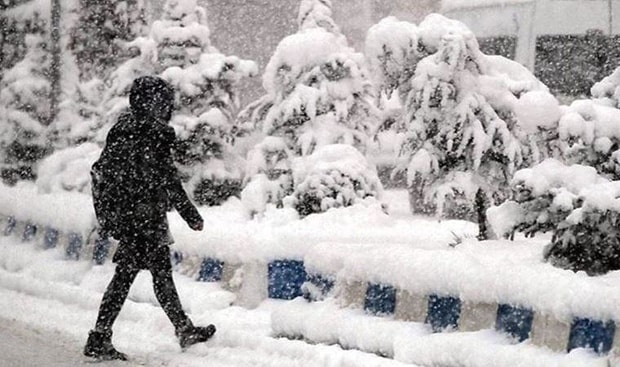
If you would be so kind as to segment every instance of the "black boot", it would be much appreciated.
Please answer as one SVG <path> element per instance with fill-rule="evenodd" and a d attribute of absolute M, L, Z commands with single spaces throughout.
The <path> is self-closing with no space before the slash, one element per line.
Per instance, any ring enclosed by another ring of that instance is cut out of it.
<path fill-rule="evenodd" d="M 112 334 L 111 330 L 104 331 L 90 330 L 87 342 L 83 352 L 85 356 L 91 357 L 102 360 L 127 360 L 127 355 L 117 351 L 112 344 L 111 340 Z"/>
<path fill-rule="evenodd" d="M 211 324 L 205 327 L 196 327 L 190 324 L 176 331 L 175 333 L 179 341 L 181 348 L 184 349 L 194 344 L 198 343 L 205 342 L 211 338 L 215 334 L 216 330 L 215 326 Z"/>

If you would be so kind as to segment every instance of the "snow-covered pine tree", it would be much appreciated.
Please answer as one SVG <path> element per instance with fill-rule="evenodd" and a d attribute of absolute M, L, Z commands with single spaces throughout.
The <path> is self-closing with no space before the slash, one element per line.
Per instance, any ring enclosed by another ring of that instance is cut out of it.
<path fill-rule="evenodd" d="M 363 56 L 348 46 L 346 40 L 331 18 L 331 2 L 327 0 L 302 0 L 300 7 L 298 32 L 283 39 L 268 64 L 263 79 L 263 85 L 268 94 L 249 106 L 240 116 L 241 121 L 248 120 L 266 135 L 284 137 L 288 146 L 296 155 L 309 155 L 317 146 L 335 143 L 351 144 L 363 152 L 377 122 L 377 112 L 372 104 L 374 92 L 365 69 Z"/>
<path fill-rule="evenodd" d="M 123 46 L 123 42 L 127 42 L 145 34 L 147 22 L 145 5 L 143 0 L 79 0 L 79 18 L 71 32 L 71 40 L 69 45 L 76 57 L 80 75 L 82 80 L 89 80 L 93 78 L 105 79 L 118 65 L 127 59 L 129 55 Z"/>
<path fill-rule="evenodd" d="M 45 34 L 49 32 L 47 28 L 48 24 L 49 2 L 37 2 L 25 0 L 8 0 L 1 3 L 0 22 L 3 26 L 0 29 L 1 36 L 0 59 L 0 77 L 9 69 L 24 58 L 27 52 L 27 48 L 25 40 L 27 34 Z"/>
<path fill-rule="evenodd" d="M 374 83 L 380 94 L 379 97 L 386 99 L 398 97 L 403 102 L 410 91 L 410 81 L 414 74 L 417 63 L 422 57 L 427 55 L 418 49 L 418 31 L 416 25 L 405 21 L 401 21 L 394 17 L 388 17 L 383 19 L 368 30 L 365 42 L 365 53 L 373 79 Z M 380 107 L 384 107 L 385 100 L 379 100 Z M 397 94 L 393 95 L 396 90 Z"/>
<path fill-rule="evenodd" d="M 509 178 L 515 169 L 526 163 L 535 162 L 547 156 L 536 146 L 539 141 L 534 138 L 540 130 L 556 124 L 559 117 L 559 108 L 555 99 L 549 95 L 545 87 L 525 69 L 502 57 L 485 55 L 480 52 L 476 38 L 463 24 L 432 13 L 418 27 L 419 41 L 426 52 L 434 52 L 418 62 L 406 104 L 407 137 L 401 148 L 401 154 L 407 158 L 407 164 L 399 169 L 407 169 L 412 211 L 452 218 L 474 219 L 475 212 L 473 205 L 477 190 L 482 189 L 494 204 L 507 198 Z M 520 119 L 517 113 L 521 103 L 525 111 L 533 104 L 525 97 L 528 92 L 539 92 L 556 104 L 539 119 Z"/>
<path fill-rule="evenodd" d="M 365 42 L 365 54 L 374 84 L 377 89 L 377 98 L 376 103 L 380 111 L 380 123 L 368 153 L 386 176 L 390 175 L 399 160 L 399 151 L 406 132 L 403 103 L 411 88 L 411 83 L 418 61 L 428 54 L 419 48 L 417 25 L 390 16 L 383 19 L 368 30 Z M 401 185 L 405 184 L 406 179 L 401 171 L 392 176 L 388 180 Z"/>
<path fill-rule="evenodd" d="M 267 136 L 282 137 L 293 156 L 308 156 L 321 146 L 340 143 L 354 146 L 364 153 L 378 123 L 378 111 L 373 104 L 375 96 L 365 68 L 363 56 L 348 46 L 347 41 L 332 18 L 331 0 L 301 0 L 298 18 L 299 32 L 282 39 L 268 64 L 263 77 L 263 85 L 268 94 L 247 107 L 239 116 L 240 126 L 252 126 Z"/>
<path fill-rule="evenodd" d="M 26 36 L 27 52 L 23 60 L 19 62 L 6 72 L 0 82 L 0 148 L 0 161 L 3 179 L 10 183 L 23 179 L 33 179 L 35 175 L 34 165 L 49 152 L 45 131 L 51 112 L 49 97 L 51 85 L 47 77 L 50 64 L 50 56 L 46 49 L 47 44 L 44 35 L 34 33 Z"/>
<path fill-rule="evenodd" d="M 106 83 L 109 87 L 104 98 L 104 108 L 107 112 L 95 134 L 97 141 L 101 141 L 118 116 L 128 105 L 128 95 L 131 84 L 137 76 L 158 74 L 172 84 L 176 91 L 177 108 L 171 122 L 177 134 L 178 142 L 175 152 L 175 157 L 193 198 L 200 204 L 217 205 L 230 196 L 240 194 L 243 163 L 235 150 L 234 145 L 238 130 L 234 123 L 234 117 L 239 105 L 237 90 L 240 79 L 256 75 L 257 69 L 255 62 L 221 54 L 210 42 L 210 32 L 207 22 L 206 10 L 197 4 L 196 0 L 167 0 L 164 5 L 162 17 L 152 24 L 148 37 L 139 37 L 124 46 L 129 49 L 134 49 L 140 55 L 128 60 L 112 72 Z"/>

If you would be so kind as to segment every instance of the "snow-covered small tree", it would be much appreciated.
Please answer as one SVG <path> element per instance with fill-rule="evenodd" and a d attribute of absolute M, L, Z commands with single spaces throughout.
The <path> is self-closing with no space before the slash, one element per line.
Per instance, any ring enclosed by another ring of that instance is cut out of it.
<path fill-rule="evenodd" d="M 27 36 L 26 40 L 28 51 L 25 58 L 5 73 L 0 83 L 0 128 L 0 162 L 3 166 L 2 171 L 3 178 L 11 182 L 20 179 L 33 179 L 35 171 L 33 166 L 48 153 L 45 131 L 51 112 L 49 101 L 50 85 L 47 75 L 50 62 L 49 54 L 46 50 L 46 42 L 40 34 L 32 34 Z"/>
<path fill-rule="evenodd" d="M 147 21 L 145 4 L 143 0 L 124 0 L 120 1 L 106 0 L 79 0 L 79 18 L 71 31 L 71 40 L 69 45 L 76 57 L 82 81 L 94 78 L 105 79 L 111 71 L 128 58 L 129 54 L 123 46 L 123 42 L 127 42 L 145 34 Z"/>
<path fill-rule="evenodd" d="M 349 47 L 346 40 L 331 18 L 331 2 L 327 0 L 302 0 L 299 14 L 299 31 L 281 41 L 267 66 L 263 79 L 263 85 L 268 94 L 248 107 L 240 116 L 240 120 L 249 120 L 266 135 L 279 136 L 285 139 L 290 150 L 297 155 L 309 155 L 318 146 L 336 143 L 351 144 L 363 151 L 378 122 L 377 112 L 372 103 L 374 95 L 364 64 L 363 56 Z"/>
<path fill-rule="evenodd" d="M 488 56 L 481 53 L 475 36 L 461 23 L 434 14 L 427 17 L 418 28 L 420 42 L 427 52 L 435 52 L 418 62 L 406 104 L 407 138 L 402 145 L 401 154 L 408 159 L 400 169 L 407 169 L 412 211 L 473 220 L 475 212 L 473 206 L 476 194 L 481 188 L 493 202 L 500 202 L 507 197 L 508 181 L 514 170 L 524 164 L 538 161 L 546 156 L 537 145 L 540 141 L 534 138 L 540 130 L 555 126 L 560 115 L 558 103 L 537 80 L 524 68 L 509 60 L 498 56 Z M 522 119 L 518 112 L 537 106 L 525 96 L 530 92 L 538 92 L 555 103 L 548 106 L 549 111 L 532 120 L 526 113 Z"/>
<path fill-rule="evenodd" d="M 152 24 L 148 37 L 140 37 L 124 46 L 136 50 L 140 55 L 128 60 L 115 70 L 107 80 L 108 88 L 104 102 L 106 114 L 95 136 L 100 141 L 119 115 L 128 105 L 128 95 L 131 84 L 137 76 L 158 74 L 175 88 L 177 107 L 171 122 L 177 134 L 177 142 L 174 155 L 184 179 L 192 196 L 199 204 L 216 205 L 232 195 L 238 195 L 241 190 L 242 168 L 244 164 L 234 145 L 238 134 L 234 118 L 239 105 L 237 89 L 241 79 L 256 74 L 257 68 L 254 62 L 222 54 L 211 44 L 205 9 L 197 4 L 196 0 L 167 0 L 164 5 L 162 17 Z"/>
<path fill-rule="evenodd" d="M 364 65 L 364 58 L 347 45 L 347 41 L 331 17 L 331 2 L 327 0 L 302 0 L 298 18 L 299 31 L 283 39 L 277 47 L 266 68 L 263 78 L 263 85 L 268 94 L 247 107 L 238 117 L 240 126 L 251 126 L 265 135 L 283 138 L 289 151 L 295 156 L 308 156 L 321 146 L 332 144 L 347 144 L 365 152 L 378 123 L 378 111 L 374 105 L 374 92 Z"/>

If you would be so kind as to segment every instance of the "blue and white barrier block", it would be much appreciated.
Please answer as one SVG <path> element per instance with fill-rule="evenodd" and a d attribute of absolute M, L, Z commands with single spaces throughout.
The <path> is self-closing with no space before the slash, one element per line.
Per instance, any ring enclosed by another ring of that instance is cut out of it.
<path fill-rule="evenodd" d="M 584 318 L 575 318 L 572 324 L 568 341 L 567 351 L 577 348 L 585 348 L 590 349 L 599 354 L 607 354 L 611 349 L 614 341 L 616 330 L 616 326 L 615 322 L 611 320 L 603 321 Z"/>
<path fill-rule="evenodd" d="M 303 283 L 306 281 L 306 272 L 304 266 L 303 261 L 293 260 L 273 260 L 268 265 L 268 294 L 269 298 L 290 300 L 303 295 L 302 288 Z"/>
<path fill-rule="evenodd" d="M 430 325 L 433 332 L 441 332 L 447 330 L 454 330 L 458 329 L 458 325 L 461 309 L 461 302 L 459 298 L 447 296 L 430 295 L 428 299 L 428 307 L 426 323 Z"/>
<path fill-rule="evenodd" d="M 514 306 L 507 304 L 499 304 L 497 311 L 496 330 L 506 333 L 519 342 L 529 339 L 533 321 L 534 314 L 531 309 Z"/>
<path fill-rule="evenodd" d="M 3 235 L 6 236 L 12 235 L 14 231 L 17 224 L 15 217 L 11 216 L 7 216 L 5 224 L 4 222 L 4 227 L 2 231 Z"/>
<path fill-rule="evenodd" d="M 393 286 L 382 284 L 375 284 L 369 283 L 367 286 L 364 304 L 364 309 L 365 311 L 375 315 L 393 315 L 396 307 L 396 290 Z"/>
<path fill-rule="evenodd" d="M 222 280 L 223 266 L 223 262 L 213 258 L 205 258 L 202 262 L 200 268 L 197 280 L 205 282 L 217 282 Z"/>
<path fill-rule="evenodd" d="M 66 238 L 67 241 L 65 249 L 65 254 L 67 259 L 74 260 L 79 260 L 83 246 L 83 237 L 81 234 L 74 232 L 69 232 Z"/>
<path fill-rule="evenodd" d="M 477 331 L 487 329 L 493 329 L 497 318 L 498 304 L 489 302 L 482 302 L 462 301 L 461 308 L 461 314 L 459 320 L 459 331 Z"/>
<path fill-rule="evenodd" d="M 572 320 L 564 320 L 556 318 L 554 315 L 540 312 L 535 312 L 532 326 L 531 339 L 533 344 L 542 347 L 546 347 L 556 352 L 565 352 L 567 349 L 570 332 L 571 330 Z"/>
<path fill-rule="evenodd" d="M 92 260 L 96 265 L 100 265 L 104 264 L 110 252 L 111 242 L 110 238 L 105 238 L 98 236 L 94 239 L 93 249 L 93 253 Z"/>
<path fill-rule="evenodd" d="M 44 231 L 42 243 L 44 249 L 48 249 L 55 248 L 59 242 L 60 234 L 58 230 L 52 227 L 46 227 Z"/>
<path fill-rule="evenodd" d="M 397 290 L 395 313 L 395 318 L 398 320 L 413 322 L 424 323 L 427 316 L 428 300 L 428 296 L 413 293 L 407 290 L 401 290 Z"/>
<path fill-rule="evenodd" d="M 34 239 L 37 234 L 38 229 L 37 225 L 36 225 L 29 221 L 26 221 L 24 225 L 24 229 L 22 233 L 22 241 L 27 242 L 28 242 Z"/>

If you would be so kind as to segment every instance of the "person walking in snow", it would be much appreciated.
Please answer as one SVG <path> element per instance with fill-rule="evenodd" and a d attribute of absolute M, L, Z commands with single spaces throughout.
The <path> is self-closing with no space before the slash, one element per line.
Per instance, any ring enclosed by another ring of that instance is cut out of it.
<path fill-rule="evenodd" d="M 196 343 L 207 341 L 215 332 L 215 326 L 196 327 L 184 312 L 173 280 L 169 246 L 172 242 L 165 213 L 173 206 L 193 231 L 203 230 L 203 220 L 184 190 L 172 159 L 171 147 L 175 139 L 174 129 L 168 125 L 173 110 L 174 92 L 170 85 L 160 78 L 147 76 L 134 80 L 129 95 L 130 109 L 120 117 L 107 136 L 105 146 L 98 161 L 93 164 L 91 172 L 93 188 L 93 200 L 102 235 L 115 237 L 120 242 L 113 259 L 116 264 L 115 273 L 103 296 L 95 327 L 89 334 L 83 353 L 87 356 L 99 359 L 115 359 L 126 360 L 126 355 L 116 350 L 112 344 L 112 326 L 120 311 L 132 284 L 140 270 L 149 270 L 152 274 L 155 296 L 175 328 L 175 333 L 182 349 Z"/>

